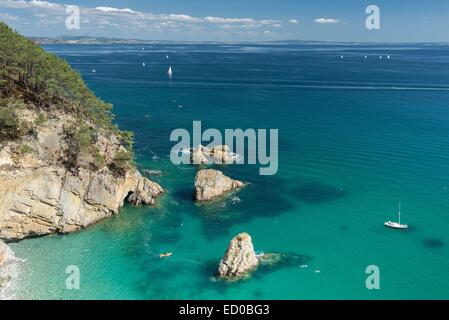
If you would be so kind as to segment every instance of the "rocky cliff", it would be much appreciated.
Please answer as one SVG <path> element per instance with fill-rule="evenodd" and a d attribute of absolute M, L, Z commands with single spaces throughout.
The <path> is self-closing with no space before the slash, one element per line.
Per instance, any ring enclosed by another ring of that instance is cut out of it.
<path fill-rule="evenodd" d="M 119 212 L 120 207 L 127 201 L 136 205 L 154 204 L 156 197 L 164 191 L 159 185 L 141 176 L 133 164 L 132 134 L 118 129 L 113 123 L 112 107 L 95 97 L 82 80 L 78 73 L 72 70 L 68 64 L 57 57 L 47 53 L 35 44 L 14 32 L 4 24 L 0 23 L 0 128 L 0 238 L 8 241 L 49 234 L 73 232 Z"/>
<path fill-rule="evenodd" d="M 52 233 L 64 233 L 76 231 L 119 212 L 125 201 L 135 204 L 153 204 L 157 195 L 164 192 L 159 185 L 144 178 L 136 171 L 131 171 L 122 178 L 117 178 L 107 171 L 94 172 L 82 171 L 77 176 L 61 167 L 44 167 L 29 169 L 0 170 L 0 238 L 8 240 L 19 240 L 27 237 L 40 236 Z"/>
<path fill-rule="evenodd" d="M 0 240 L 0 268 L 4 267 L 5 266 L 12 261 L 15 257 L 14 253 L 12 251 L 4 242 Z"/>
<path fill-rule="evenodd" d="M 0 300 L 5 299 L 2 295 L 3 290 L 14 275 L 13 269 L 13 265 L 16 260 L 16 258 L 13 252 L 5 243 L 0 240 Z"/>

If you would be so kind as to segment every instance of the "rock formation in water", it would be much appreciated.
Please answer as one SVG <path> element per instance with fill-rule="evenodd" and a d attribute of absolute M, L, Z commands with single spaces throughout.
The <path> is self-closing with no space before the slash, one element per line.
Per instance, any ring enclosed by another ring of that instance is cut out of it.
<path fill-rule="evenodd" d="M 197 149 L 192 149 L 191 152 L 191 162 L 196 165 L 204 164 L 208 164 L 210 161 L 207 156 L 209 155 L 209 149 L 201 145 L 196 148 Z"/>
<path fill-rule="evenodd" d="M 65 62 L 9 29 L 5 24 L 0 23 L 0 117 L 0 239 L 15 240 L 54 233 L 73 232 L 119 212 L 125 200 L 135 205 L 154 204 L 156 197 L 164 191 L 159 185 L 141 176 L 133 164 L 132 133 L 120 131 L 112 122 L 111 106 L 98 99 L 86 86 L 79 75 Z"/>
<path fill-rule="evenodd" d="M 231 152 L 229 147 L 225 145 L 221 145 L 215 146 L 210 149 L 201 145 L 198 146 L 198 147 L 191 150 L 191 162 L 196 165 L 205 164 L 213 164 L 211 163 L 220 164 L 228 164 L 233 162 L 235 157 L 234 153 Z"/>
<path fill-rule="evenodd" d="M 215 170 L 209 169 L 205 169 L 199 171 L 196 176 L 195 181 L 195 197 L 197 201 L 208 201 L 222 195 L 227 192 L 244 186 L 244 183 L 240 181 L 234 180 L 226 176 L 222 172 Z"/>
<path fill-rule="evenodd" d="M 225 279 L 232 280 L 238 279 L 246 275 L 257 267 L 259 263 L 259 261 L 255 253 L 251 237 L 246 233 L 241 233 L 232 239 L 222 260 L 220 261 L 218 271 L 218 276 Z"/>
<path fill-rule="evenodd" d="M 14 260 L 15 256 L 13 252 L 9 247 L 9 246 L 5 244 L 1 239 L 0 242 L 0 268 L 2 268 L 13 260 Z"/>
<path fill-rule="evenodd" d="M 230 151 L 230 148 L 226 145 L 220 145 L 218 146 L 214 146 L 210 151 L 210 155 L 214 160 L 215 163 L 222 163 L 224 164 L 232 162 L 234 158 L 234 154 Z"/>
<path fill-rule="evenodd" d="M 0 294 L 2 289 L 6 286 L 8 281 L 10 281 L 10 280 L 13 275 L 11 271 L 12 264 L 14 263 L 16 259 L 14 254 L 12 250 L 3 242 L 0 239 Z M 0 301 L 2 298 L 1 293 L 0 295 Z"/>

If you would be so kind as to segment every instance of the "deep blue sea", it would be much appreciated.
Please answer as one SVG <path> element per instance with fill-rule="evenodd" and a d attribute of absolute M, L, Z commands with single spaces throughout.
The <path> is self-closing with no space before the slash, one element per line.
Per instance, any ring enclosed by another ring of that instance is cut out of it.
<path fill-rule="evenodd" d="M 161 170 L 162 176 L 150 178 L 161 184 L 167 191 L 155 207 L 125 207 L 120 214 L 76 234 L 51 236 L 23 241 L 12 246 L 17 255 L 27 260 L 21 264 L 19 281 L 15 285 L 15 297 L 45 299 L 382 299 L 449 298 L 449 46 L 416 44 L 396 45 L 191 44 L 149 45 L 53 45 L 45 48 L 65 59 L 80 72 L 90 88 L 101 98 L 113 104 L 117 123 L 121 128 L 135 131 L 137 164 L 140 169 Z M 170 132 L 176 128 L 191 129 L 193 120 L 201 120 L 204 128 L 279 128 L 279 172 L 273 176 L 260 176 L 257 165 L 236 165 L 216 167 L 229 176 L 250 183 L 249 187 L 209 204 L 197 205 L 192 200 L 195 166 L 174 166 L 170 161 Z M 232 284 L 214 281 L 213 276 L 231 238 L 243 230 L 251 234 L 256 251 L 285 253 L 292 259 L 274 268 L 257 270 L 250 279 Z M 79 290 L 66 290 L 66 268 L 70 264 L 80 268 L 81 285 Z M 380 290 L 368 290 L 365 285 L 368 265 L 377 265 L 380 271 Z M 382 223 L 397 218 L 398 202 L 402 204 L 402 221 L 411 227 L 406 231 L 387 229 Z M 159 259 L 159 252 L 174 252 L 170 259 Z M 166 73 L 170 65 L 175 75 L 170 80 Z"/>

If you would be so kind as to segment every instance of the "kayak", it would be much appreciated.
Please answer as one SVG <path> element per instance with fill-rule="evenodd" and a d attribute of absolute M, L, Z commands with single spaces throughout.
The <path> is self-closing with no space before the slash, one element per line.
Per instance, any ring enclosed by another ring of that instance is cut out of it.
<path fill-rule="evenodd" d="M 169 252 L 171 253 L 164 253 L 160 254 L 160 258 L 165 258 L 169 257 L 174 253 Z"/>

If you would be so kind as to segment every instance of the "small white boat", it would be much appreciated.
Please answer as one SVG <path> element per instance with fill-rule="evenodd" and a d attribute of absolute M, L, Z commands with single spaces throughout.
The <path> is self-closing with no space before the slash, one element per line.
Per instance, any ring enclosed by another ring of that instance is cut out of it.
<path fill-rule="evenodd" d="M 94 69 L 92 69 L 92 73 L 96 73 L 96 70 Z"/>
<path fill-rule="evenodd" d="M 396 229 L 400 229 L 405 230 L 403 229 L 408 229 L 408 225 L 406 224 L 401 224 L 401 204 L 399 203 L 398 221 L 399 222 L 393 222 L 391 221 L 385 222 L 385 226 L 391 228 Z"/>
<path fill-rule="evenodd" d="M 168 60 L 169 59 L 169 55 L 166 55 L 166 59 Z"/>
<path fill-rule="evenodd" d="M 173 75 L 172 67 L 170 66 L 167 72 L 168 76 L 171 78 Z"/>
<path fill-rule="evenodd" d="M 390 55 L 387 55 L 387 59 L 390 59 Z"/>
<path fill-rule="evenodd" d="M 144 62 L 142 64 L 144 68 L 146 65 L 146 63 Z"/>

